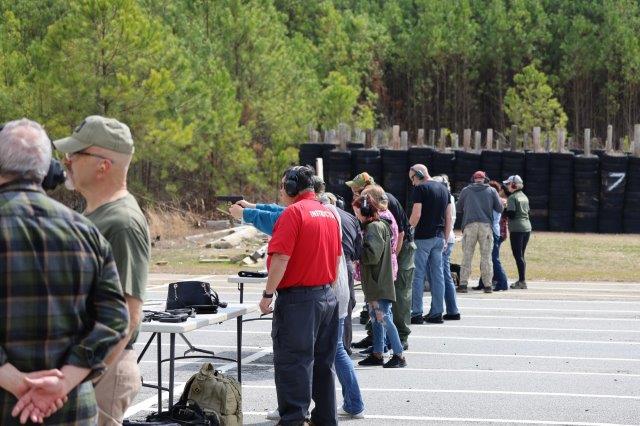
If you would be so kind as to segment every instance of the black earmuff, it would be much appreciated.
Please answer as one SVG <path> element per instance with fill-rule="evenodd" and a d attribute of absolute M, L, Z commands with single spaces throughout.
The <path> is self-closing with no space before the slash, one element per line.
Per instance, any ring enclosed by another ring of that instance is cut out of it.
<path fill-rule="evenodd" d="M 367 202 L 367 197 L 363 197 L 363 200 L 360 209 L 361 214 L 365 217 L 369 217 L 369 218 L 374 216 L 374 213 L 371 205 Z"/>
<path fill-rule="evenodd" d="M 296 172 L 296 168 L 292 168 L 291 170 L 287 171 L 283 185 L 284 190 L 287 195 L 291 197 L 296 197 L 299 192 L 299 180 Z"/>
<path fill-rule="evenodd" d="M 283 188 L 286 194 L 290 197 L 297 197 L 301 191 L 309 188 L 313 188 L 313 181 L 310 177 L 313 175 L 312 170 L 309 173 L 309 177 L 307 178 L 304 172 L 311 169 L 304 166 L 295 166 L 286 172 L 284 178 Z"/>
<path fill-rule="evenodd" d="M 419 170 L 417 170 L 412 167 L 410 170 L 412 170 L 415 174 L 416 177 L 420 180 L 424 180 L 425 176 L 423 172 Z"/>

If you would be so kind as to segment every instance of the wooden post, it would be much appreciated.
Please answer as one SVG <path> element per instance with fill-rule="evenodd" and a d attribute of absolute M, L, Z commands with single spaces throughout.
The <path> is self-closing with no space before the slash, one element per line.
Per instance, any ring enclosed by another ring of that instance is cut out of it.
<path fill-rule="evenodd" d="M 547 153 L 551 152 L 551 141 L 550 132 L 547 131 L 545 134 L 546 134 L 545 145 L 545 150 Z"/>
<path fill-rule="evenodd" d="M 312 130 L 312 131 L 310 134 L 310 142 L 313 143 L 318 143 L 319 138 L 320 134 L 318 131 L 314 130 Z"/>
<path fill-rule="evenodd" d="M 456 133 L 451 133 L 452 147 L 453 150 L 458 150 L 459 148 L 459 135 Z"/>
<path fill-rule="evenodd" d="M 510 142 L 510 149 L 511 151 L 515 151 L 517 150 L 517 146 L 518 126 L 516 125 L 512 125 L 511 127 Z"/>
<path fill-rule="evenodd" d="M 561 128 L 557 128 L 557 152 L 561 153 L 566 151 L 565 150 L 565 130 Z"/>
<path fill-rule="evenodd" d="M 589 128 L 585 128 L 584 131 L 584 137 L 583 141 L 584 145 L 584 155 L 588 156 L 591 155 L 591 132 Z"/>
<path fill-rule="evenodd" d="M 392 139 L 391 148 L 395 150 L 399 149 L 400 145 L 400 126 L 395 124 L 392 128 Z"/>
<path fill-rule="evenodd" d="M 434 129 L 430 129 L 429 136 L 429 146 L 435 149 L 436 130 Z"/>
<path fill-rule="evenodd" d="M 605 146 L 605 150 L 607 153 L 611 153 L 614 149 L 613 144 L 613 126 L 608 124 L 607 129 L 607 134 Z"/>
<path fill-rule="evenodd" d="M 529 133 L 528 132 L 524 132 L 526 133 L 523 133 L 523 151 L 527 150 L 528 148 Z"/>
<path fill-rule="evenodd" d="M 492 150 L 493 148 L 493 129 L 489 128 L 486 132 L 486 149 L 488 150 Z"/>
<path fill-rule="evenodd" d="M 366 148 L 368 149 L 372 147 L 373 143 L 373 134 L 374 130 L 373 129 L 369 129 L 366 131 L 366 135 L 364 144 L 364 148 Z"/>
<path fill-rule="evenodd" d="M 482 148 L 481 145 L 481 132 L 479 131 L 475 131 L 474 136 L 474 149 L 476 152 L 480 152 Z"/>
<path fill-rule="evenodd" d="M 418 129 L 417 142 L 417 146 L 421 147 L 424 146 L 424 129 Z"/>
<path fill-rule="evenodd" d="M 630 151 L 632 152 L 634 156 L 640 156 L 640 124 L 635 124 L 634 126 L 633 149 Z"/>
<path fill-rule="evenodd" d="M 408 132 L 406 131 L 402 131 L 400 135 L 400 144 L 399 148 L 405 150 L 409 149 L 408 148 Z"/>
<path fill-rule="evenodd" d="M 366 144 L 367 134 L 370 130 L 368 131 L 361 131 L 358 138 L 356 140 L 357 143 Z"/>
<path fill-rule="evenodd" d="M 323 160 L 320 156 L 319 158 L 316 158 L 316 168 L 315 166 L 316 171 L 316 175 L 324 180 L 323 169 Z"/>
<path fill-rule="evenodd" d="M 339 147 L 342 151 L 346 151 L 347 147 L 347 127 L 344 123 L 340 123 L 338 126 L 338 135 L 337 133 Z"/>
<path fill-rule="evenodd" d="M 463 149 L 466 153 L 470 150 L 471 142 L 471 129 L 464 129 L 463 134 Z"/>
<path fill-rule="evenodd" d="M 440 151 L 444 151 L 445 147 L 445 139 L 446 137 L 445 132 L 445 128 L 441 128 L 440 130 L 439 139 L 439 147 Z"/>
<path fill-rule="evenodd" d="M 540 142 L 541 134 L 541 128 L 536 126 L 537 127 L 533 127 L 532 135 L 533 143 L 533 152 L 537 153 L 541 151 L 541 140 Z"/>

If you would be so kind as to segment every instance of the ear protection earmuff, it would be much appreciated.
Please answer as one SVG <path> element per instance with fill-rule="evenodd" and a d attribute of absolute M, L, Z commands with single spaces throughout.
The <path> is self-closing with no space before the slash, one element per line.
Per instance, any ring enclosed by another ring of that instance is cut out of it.
<path fill-rule="evenodd" d="M 296 197 L 302 191 L 308 188 L 313 188 L 313 181 L 310 179 L 314 172 L 308 166 L 295 166 L 286 172 L 284 177 L 283 188 L 286 194 L 290 197 Z M 307 177 L 304 172 L 309 172 Z"/>
<path fill-rule="evenodd" d="M 412 167 L 409 169 L 414 172 L 416 177 L 420 180 L 424 180 L 425 176 L 423 172 L 419 170 L 417 170 Z"/>
<path fill-rule="evenodd" d="M 296 197 L 300 191 L 299 186 L 299 181 L 298 176 L 296 172 L 299 166 L 289 169 L 285 175 L 285 179 L 283 185 L 284 190 L 287 195 L 291 197 Z"/>
<path fill-rule="evenodd" d="M 367 217 L 373 217 L 374 215 L 373 209 L 367 200 L 367 197 L 363 197 L 363 200 L 360 209 L 362 216 Z"/>

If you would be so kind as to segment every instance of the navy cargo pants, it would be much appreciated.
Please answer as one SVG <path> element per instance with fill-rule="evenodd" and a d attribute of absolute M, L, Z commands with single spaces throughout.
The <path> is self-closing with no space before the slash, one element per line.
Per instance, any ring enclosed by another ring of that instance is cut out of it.
<path fill-rule="evenodd" d="M 319 425 L 337 425 L 334 360 L 336 352 L 339 322 L 337 300 L 334 292 L 330 285 L 315 287 L 297 287 L 280 291 L 275 302 L 272 326 L 272 332 L 276 388 L 278 401 L 278 408 L 281 418 L 279 425 L 300 425 L 304 423 L 312 398 L 316 404 L 311 414 L 312 423 Z"/>

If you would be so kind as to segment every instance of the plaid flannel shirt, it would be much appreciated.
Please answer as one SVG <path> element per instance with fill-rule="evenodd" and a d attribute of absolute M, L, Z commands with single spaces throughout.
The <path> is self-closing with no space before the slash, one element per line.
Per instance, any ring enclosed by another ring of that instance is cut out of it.
<path fill-rule="evenodd" d="M 109 244 L 89 220 L 47 196 L 37 183 L 23 181 L 13 181 L 0 187 L 0 365 L 9 362 L 21 371 L 28 372 L 61 367 L 68 364 L 91 369 L 90 377 L 100 374 L 104 369 L 104 361 L 110 349 L 124 337 L 128 324 L 128 311 Z M 68 425 L 93 423 L 98 415 L 92 382 L 86 380 L 72 391 L 65 406 L 46 420 L 46 424 Z M 17 399 L 11 394 L 0 388 L 0 425 L 19 424 L 10 414 Z"/>

